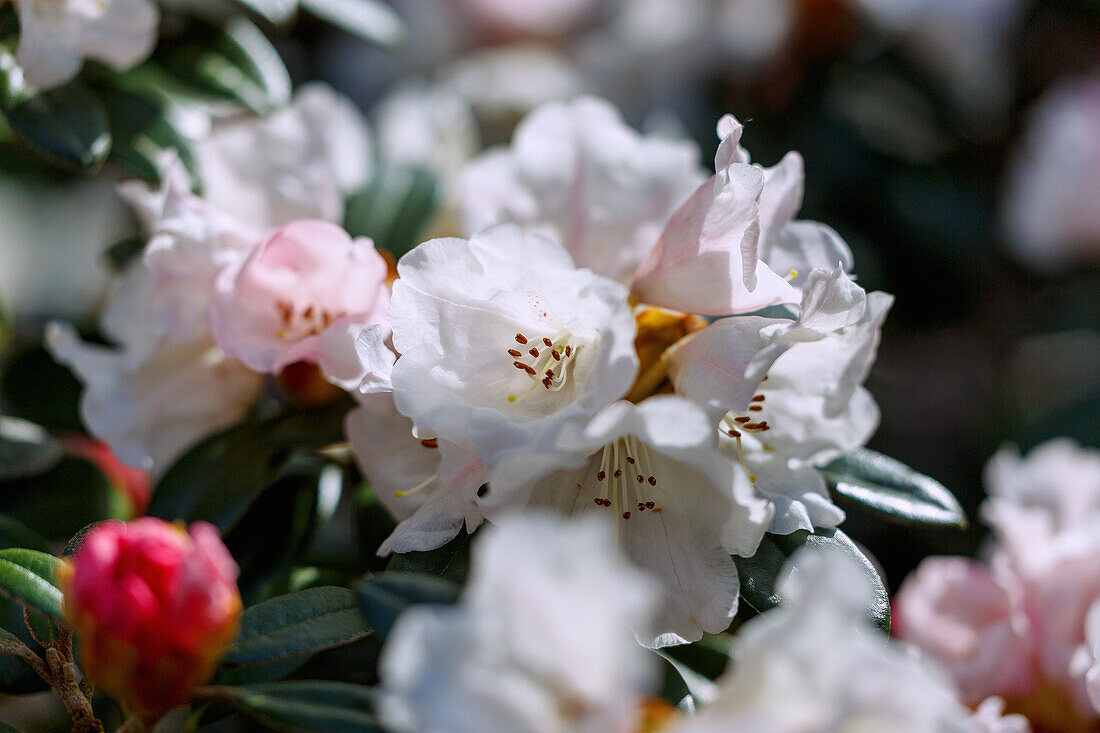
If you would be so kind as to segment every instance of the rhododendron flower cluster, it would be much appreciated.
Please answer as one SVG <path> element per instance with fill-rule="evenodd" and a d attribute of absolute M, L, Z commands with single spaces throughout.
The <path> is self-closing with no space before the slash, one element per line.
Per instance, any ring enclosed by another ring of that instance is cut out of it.
<path fill-rule="evenodd" d="M 968 701 L 998 694 L 1041 726 L 1086 726 L 1100 717 L 1086 687 L 1097 675 L 1090 671 L 1096 660 L 1095 608 L 1100 607 L 1100 576 L 1098 572 L 1100 525 L 1100 451 L 1080 448 L 1070 440 L 1060 439 L 1039 446 L 1023 459 L 1013 447 L 1003 448 L 986 466 L 986 481 L 990 494 L 982 513 L 995 532 L 986 563 L 962 558 L 929 558 L 905 581 L 895 600 L 898 636 L 920 646 L 955 678 Z"/>
<path fill-rule="evenodd" d="M 106 522 L 86 533 L 59 583 L 65 591 L 65 615 L 79 636 L 82 668 L 95 684 L 125 704 L 133 712 L 154 718 L 188 699 L 193 689 L 209 679 L 218 661 L 235 638 L 242 606 L 236 583 L 237 566 L 212 525 L 195 522 L 188 531 L 153 518 L 142 518 L 128 523 Z"/>

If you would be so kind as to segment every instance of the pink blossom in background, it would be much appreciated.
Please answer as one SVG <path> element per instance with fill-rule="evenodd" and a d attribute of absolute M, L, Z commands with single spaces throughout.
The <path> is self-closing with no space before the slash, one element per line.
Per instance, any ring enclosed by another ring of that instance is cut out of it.
<path fill-rule="evenodd" d="M 1037 682 L 1030 623 L 1023 611 L 1021 589 L 1009 573 L 994 571 L 980 562 L 960 557 L 932 557 L 926 559 L 905 580 L 894 599 L 894 632 L 898 638 L 914 644 L 938 662 L 952 676 L 966 702 L 976 703 L 991 695 L 1013 696 L 1028 694 Z"/>
<path fill-rule="evenodd" d="M 82 667 L 94 684 L 125 704 L 132 712 L 154 717 L 185 701 L 196 686 L 206 681 L 237 633 L 241 604 L 236 582 L 238 568 L 212 525 L 197 521 L 185 533 L 181 527 L 148 516 L 128 523 L 106 522 L 90 530 L 58 580 L 65 594 L 65 614 L 80 638 Z"/>
<path fill-rule="evenodd" d="M 352 239 L 341 227 L 319 220 L 298 220 L 276 230 L 241 263 L 227 267 L 220 273 L 209 314 L 214 337 L 224 351 L 260 373 L 277 373 L 294 362 L 316 363 L 325 371 L 326 356 L 322 334 L 334 325 L 361 324 L 365 326 L 384 322 L 389 301 L 387 263 L 368 238 Z"/>

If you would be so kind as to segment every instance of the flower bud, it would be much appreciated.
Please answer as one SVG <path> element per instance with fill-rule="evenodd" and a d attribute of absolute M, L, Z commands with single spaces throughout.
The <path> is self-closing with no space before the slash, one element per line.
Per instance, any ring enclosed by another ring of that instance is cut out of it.
<path fill-rule="evenodd" d="M 123 703 L 131 713 L 153 718 L 186 701 L 195 687 L 205 682 L 238 632 L 241 602 L 236 582 L 238 568 L 212 525 L 196 521 L 186 533 L 181 526 L 148 517 L 127 523 L 106 522 L 89 531 L 59 578 L 68 620 L 80 638 L 80 663 L 91 682 Z"/>

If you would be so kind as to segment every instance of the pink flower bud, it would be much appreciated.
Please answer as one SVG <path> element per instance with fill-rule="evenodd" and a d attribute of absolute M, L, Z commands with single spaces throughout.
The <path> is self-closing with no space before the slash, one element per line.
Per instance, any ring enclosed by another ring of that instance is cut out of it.
<path fill-rule="evenodd" d="M 322 221 L 300 219 L 276 230 L 244 260 L 220 272 L 209 314 L 215 338 L 224 351 L 260 373 L 277 373 L 292 362 L 311 362 L 326 371 L 326 341 L 320 335 L 335 324 L 355 323 L 368 325 L 385 322 L 389 299 L 388 264 L 368 238 L 352 239 L 341 227 Z"/>
<path fill-rule="evenodd" d="M 1028 694 L 1035 685 L 1037 669 L 1034 653 L 1033 630 L 1025 613 L 1021 587 L 1017 579 L 1002 567 L 991 568 L 963 557 L 934 557 L 925 559 L 903 583 L 894 599 L 894 629 L 898 637 L 917 646 L 941 664 L 954 679 L 965 701 L 975 704 L 991 695 L 1014 697 Z"/>
<path fill-rule="evenodd" d="M 195 687 L 205 682 L 238 632 L 241 602 L 236 582 L 238 568 L 212 525 L 196 521 L 186 534 L 181 527 L 148 516 L 128 523 L 108 522 L 95 527 L 86 536 L 59 580 L 65 595 L 65 613 L 80 639 L 80 662 L 87 676 L 100 688 L 123 703 L 132 712 L 153 718 L 186 701 Z"/>

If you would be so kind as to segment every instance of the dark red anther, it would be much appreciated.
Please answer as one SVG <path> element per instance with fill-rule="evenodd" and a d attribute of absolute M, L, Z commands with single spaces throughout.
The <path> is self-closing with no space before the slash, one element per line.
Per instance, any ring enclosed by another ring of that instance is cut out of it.
<path fill-rule="evenodd" d="M 516 341 L 521 344 L 527 344 L 528 342 L 527 338 L 521 333 L 517 333 L 515 336 Z"/>

